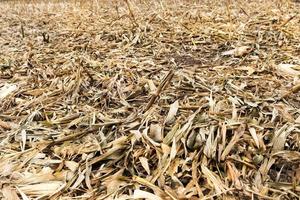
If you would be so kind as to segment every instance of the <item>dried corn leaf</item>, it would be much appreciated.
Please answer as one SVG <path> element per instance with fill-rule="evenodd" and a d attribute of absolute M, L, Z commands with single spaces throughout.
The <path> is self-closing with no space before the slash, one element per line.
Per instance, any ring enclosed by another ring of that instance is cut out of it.
<path fill-rule="evenodd" d="M 214 2 L 210 1 L 182 1 L 175 3 L 169 0 L 151 1 L 126 1 L 121 2 L 99 1 L 54 1 L 48 2 L 30 1 L 0 1 L 0 67 L 0 164 L 1 186 L 0 198 L 21 199 L 131 199 L 135 198 L 156 199 L 292 199 L 299 196 L 299 103 L 299 43 L 300 33 L 297 13 L 300 5 L 294 2 L 282 1 L 278 4 L 270 0 L 262 1 L 239 1 Z"/>
<path fill-rule="evenodd" d="M 143 167 L 146 171 L 149 176 L 151 172 L 150 171 L 149 164 L 148 163 L 148 159 L 144 157 L 139 157 L 139 159 Z"/>
<path fill-rule="evenodd" d="M 42 183 L 26 185 L 18 185 L 18 187 L 24 194 L 29 195 L 37 196 L 48 195 L 55 193 L 58 189 L 62 187 L 64 183 L 60 181 L 51 181 L 47 183 Z"/>
<path fill-rule="evenodd" d="M 12 93 L 18 89 L 18 86 L 13 84 L 6 84 L 0 88 L 0 100 L 4 99 L 5 98 Z"/>
<path fill-rule="evenodd" d="M 149 192 L 144 191 L 137 189 L 138 190 L 134 190 L 133 197 L 133 199 L 139 199 L 154 200 L 161 200 L 163 199 L 158 196 Z"/>
<path fill-rule="evenodd" d="M 239 57 L 239 56 L 243 56 L 249 53 L 252 49 L 251 47 L 247 46 L 239 46 L 241 47 L 237 47 L 233 49 L 223 52 L 222 55 L 225 56 L 231 55 Z"/>
<path fill-rule="evenodd" d="M 209 185 L 215 189 L 217 194 L 219 194 L 224 193 L 227 189 L 226 185 L 223 184 L 220 179 L 216 174 L 209 170 L 206 166 L 202 165 L 201 166 L 201 170 L 205 177 L 207 178 Z"/>
<path fill-rule="evenodd" d="M 179 107 L 179 103 L 178 100 L 176 101 L 172 104 L 171 103 L 170 108 L 166 118 L 165 121 L 166 124 L 170 123 L 174 120 L 177 113 Z"/>
<path fill-rule="evenodd" d="M 7 186 L 3 188 L 2 187 L 1 193 L 2 191 L 3 198 L 6 200 L 20 200 L 20 199 L 17 194 L 15 189 L 10 188 L 12 187 Z"/>
<path fill-rule="evenodd" d="M 283 74 L 284 75 L 296 76 L 300 75 L 300 65 L 286 64 L 280 64 L 276 66 L 276 68 L 278 71 L 278 72 Z"/>

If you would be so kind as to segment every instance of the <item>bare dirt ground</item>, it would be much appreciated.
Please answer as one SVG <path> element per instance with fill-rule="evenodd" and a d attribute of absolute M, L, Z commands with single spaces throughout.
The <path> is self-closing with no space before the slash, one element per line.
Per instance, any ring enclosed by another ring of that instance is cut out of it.
<path fill-rule="evenodd" d="M 142 1 L 122 1 L 0 1 L 0 195 L 1 199 L 203 199 L 298 199 L 300 194 L 300 95 L 300 4 L 296 1 L 195 1 L 170 0 Z"/>

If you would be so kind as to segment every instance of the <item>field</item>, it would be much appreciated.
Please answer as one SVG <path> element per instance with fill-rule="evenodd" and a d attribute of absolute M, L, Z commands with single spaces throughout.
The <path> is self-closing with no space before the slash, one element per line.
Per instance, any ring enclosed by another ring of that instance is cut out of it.
<path fill-rule="evenodd" d="M 211 1 L 183 0 L 63 1 L 0 1 L 0 199 L 14 200 L 21 199 L 85 199 L 89 200 L 128 199 L 174 200 L 179 199 L 273 199 L 300 199 L 300 41 L 300 3 L 296 1 L 274 0 L 229 0 Z"/>

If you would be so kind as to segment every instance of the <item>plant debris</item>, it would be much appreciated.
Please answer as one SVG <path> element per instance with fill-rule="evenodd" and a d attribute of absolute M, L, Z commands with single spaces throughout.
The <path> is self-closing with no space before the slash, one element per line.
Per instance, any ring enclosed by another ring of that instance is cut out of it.
<path fill-rule="evenodd" d="M 167 199 L 298 199 L 300 194 L 300 84 L 299 80 L 300 62 L 300 4 L 296 1 L 174 1 L 169 0 L 153 1 L 4 1 L 0 2 L 0 73 L 0 199 L 26 199 Z"/>

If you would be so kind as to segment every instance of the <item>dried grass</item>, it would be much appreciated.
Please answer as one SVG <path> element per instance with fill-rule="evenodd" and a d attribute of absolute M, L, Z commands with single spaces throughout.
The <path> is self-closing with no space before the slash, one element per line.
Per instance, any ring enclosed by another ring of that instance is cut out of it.
<path fill-rule="evenodd" d="M 300 4 L 295 1 L 173 1 L 169 0 L 153 1 L 111 1 L 8 1 L 0 2 L 0 91 L 0 173 L 1 199 L 198 199 L 298 199 L 300 194 L 300 106 L 299 102 L 300 40 Z"/>

